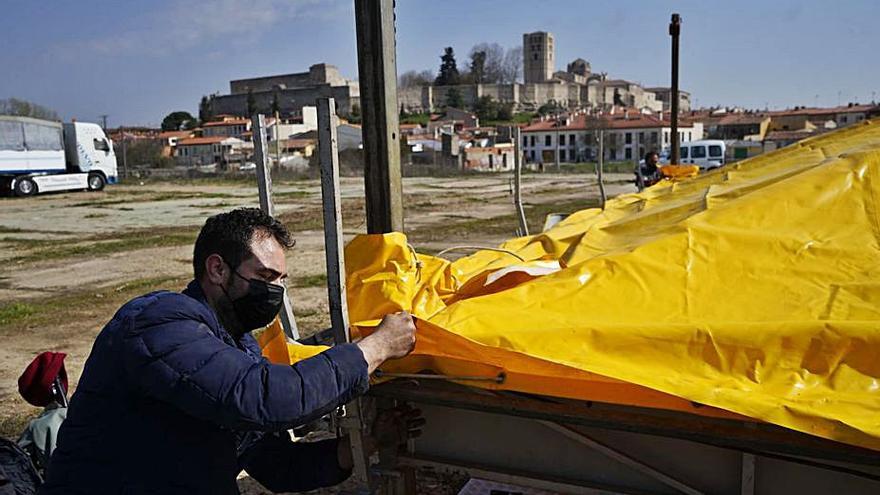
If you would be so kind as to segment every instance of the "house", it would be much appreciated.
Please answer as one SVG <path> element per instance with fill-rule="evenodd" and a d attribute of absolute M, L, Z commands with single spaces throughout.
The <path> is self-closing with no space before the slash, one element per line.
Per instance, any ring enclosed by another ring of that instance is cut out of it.
<path fill-rule="evenodd" d="M 466 147 L 462 149 L 462 170 L 503 172 L 513 170 L 515 162 L 515 146 L 511 143 L 499 143 L 490 146 L 480 147 Z"/>
<path fill-rule="evenodd" d="M 282 140 L 282 149 L 285 154 L 299 155 L 306 158 L 311 157 L 317 148 L 317 143 L 316 139 L 310 139 L 292 139 Z"/>
<path fill-rule="evenodd" d="M 194 131 L 188 130 L 183 130 L 179 131 L 164 131 L 157 134 L 156 139 L 161 140 L 162 147 L 161 156 L 166 157 L 170 157 L 174 156 L 174 152 L 179 140 L 193 137 L 195 135 Z"/>
<path fill-rule="evenodd" d="M 202 137 L 234 137 L 242 140 L 246 134 L 249 135 L 251 128 L 251 121 L 245 118 L 225 116 L 219 120 L 208 122 L 202 124 Z"/>
<path fill-rule="evenodd" d="M 574 162 L 595 160 L 598 155 L 598 144 L 599 131 L 605 131 L 605 158 L 609 160 L 634 160 L 648 151 L 659 151 L 668 149 L 671 144 L 671 122 L 660 115 L 641 113 L 633 109 L 614 110 L 614 113 L 595 114 L 589 115 L 585 112 L 578 112 L 561 116 L 557 119 L 545 118 L 532 123 L 522 129 L 522 148 L 527 162 L 540 163 L 554 163 L 558 152 L 559 162 Z M 703 123 L 681 118 L 678 129 L 680 142 L 703 139 Z"/>
<path fill-rule="evenodd" d="M 206 137 L 193 137 L 178 140 L 175 151 L 175 159 L 180 165 L 197 166 L 219 163 L 224 164 L 236 160 L 243 160 L 244 141 L 236 137 L 216 136 L 208 136 Z"/>

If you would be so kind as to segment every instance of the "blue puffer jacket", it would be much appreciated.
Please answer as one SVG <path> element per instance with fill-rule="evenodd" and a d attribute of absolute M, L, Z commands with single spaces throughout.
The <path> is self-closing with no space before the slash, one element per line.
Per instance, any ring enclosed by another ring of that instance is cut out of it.
<path fill-rule="evenodd" d="M 351 344 L 341 345 L 292 366 L 271 364 L 261 356 L 256 340 L 248 333 L 236 341 L 222 327 L 195 281 L 183 293 L 157 292 L 134 299 L 121 308 L 96 339 L 59 434 L 58 445 L 50 461 L 47 481 L 40 494 L 238 494 L 235 477 L 243 468 L 273 491 L 299 491 L 337 483 L 349 476 L 337 465 L 335 440 L 306 444 L 293 443 L 278 432 L 309 422 L 366 391 L 368 387 L 367 365 L 359 348 Z"/>

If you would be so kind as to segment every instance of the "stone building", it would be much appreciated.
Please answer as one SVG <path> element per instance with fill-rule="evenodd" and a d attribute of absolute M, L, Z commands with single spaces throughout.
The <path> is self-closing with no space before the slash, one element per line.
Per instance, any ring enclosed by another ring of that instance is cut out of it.
<path fill-rule="evenodd" d="M 480 97 L 489 96 L 501 103 L 511 104 L 515 111 L 534 110 L 553 101 L 566 109 L 590 108 L 609 109 L 615 105 L 632 107 L 653 112 L 663 111 L 663 102 L 657 98 L 657 94 L 636 83 L 620 79 L 608 79 L 606 73 L 593 73 L 589 62 L 579 57 L 567 65 L 565 71 L 555 71 L 555 40 L 551 32 L 535 32 L 523 34 L 523 63 L 524 83 L 502 84 L 472 84 L 448 86 L 429 85 L 403 88 L 398 88 L 399 106 L 409 111 L 433 112 L 446 106 L 450 91 L 457 91 L 464 106 L 472 107 Z"/>
<path fill-rule="evenodd" d="M 250 78 L 230 81 L 230 95 L 213 96 L 211 100 L 211 111 L 215 114 L 228 114 L 242 116 L 248 115 L 248 99 L 252 98 L 257 111 L 269 114 L 273 105 L 273 101 L 277 101 L 282 117 L 301 116 L 303 107 L 316 105 L 317 99 L 323 97 L 334 97 L 340 115 L 349 116 L 355 108 L 355 114 L 359 109 L 360 99 L 358 83 L 343 77 L 335 66 L 321 63 L 313 65 L 306 72 Z"/>

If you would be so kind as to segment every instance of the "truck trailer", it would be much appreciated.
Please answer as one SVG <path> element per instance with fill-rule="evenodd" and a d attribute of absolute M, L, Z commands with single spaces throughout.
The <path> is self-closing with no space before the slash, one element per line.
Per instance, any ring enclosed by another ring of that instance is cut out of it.
<path fill-rule="evenodd" d="M 112 141 L 108 138 L 101 127 L 93 123 L 77 122 L 63 123 L 26 117 L 0 116 L 0 188 L 17 196 L 31 196 L 39 193 L 72 190 L 100 191 L 107 184 L 117 183 L 117 163 Z"/>

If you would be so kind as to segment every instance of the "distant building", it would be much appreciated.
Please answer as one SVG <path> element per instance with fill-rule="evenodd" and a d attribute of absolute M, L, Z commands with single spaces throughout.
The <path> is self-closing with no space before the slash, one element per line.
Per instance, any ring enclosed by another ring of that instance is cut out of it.
<path fill-rule="evenodd" d="M 671 105 L 672 99 L 670 87 L 648 87 L 643 90 L 654 94 L 657 101 L 661 102 L 663 111 L 671 111 Z M 691 109 L 691 97 L 690 92 L 679 90 L 679 112 L 689 112 Z"/>
<path fill-rule="evenodd" d="M 555 50 L 554 43 L 554 38 L 552 34 L 547 32 L 535 32 L 523 34 L 523 74 L 525 83 L 542 83 L 551 79 L 553 74 L 555 65 L 554 54 Z"/>
<path fill-rule="evenodd" d="M 566 109 L 594 108 L 609 110 L 613 105 L 634 107 L 655 112 L 663 110 L 664 106 L 655 93 L 647 90 L 637 83 L 618 79 L 608 79 L 605 73 L 593 73 L 590 63 L 580 57 L 568 64 L 565 71 L 555 71 L 555 41 L 552 33 L 542 32 L 523 34 L 523 63 L 524 83 L 494 83 L 441 86 L 430 85 L 402 88 L 398 89 L 398 103 L 403 109 L 419 112 L 432 112 L 446 107 L 450 91 L 456 91 L 465 107 L 473 107 L 480 98 L 488 96 L 499 102 L 511 105 L 515 111 L 533 110 L 552 102 Z"/>
<path fill-rule="evenodd" d="M 644 114 L 634 109 L 615 109 L 614 113 L 606 112 L 602 114 L 592 115 L 582 112 L 561 116 L 557 119 L 546 118 L 532 123 L 522 129 L 522 148 L 527 161 L 537 163 L 555 163 L 557 151 L 560 162 L 576 162 L 597 160 L 598 155 L 598 139 L 600 129 L 605 135 L 605 159 L 612 161 L 619 160 L 636 160 L 647 151 L 667 150 L 671 143 L 671 122 L 656 115 Z M 680 119 L 678 131 L 680 142 L 703 139 L 703 123 Z"/>
<path fill-rule="evenodd" d="M 282 117 L 293 117 L 302 115 L 303 107 L 316 105 L 317 99 L 323 97 L 334 97 L 339 115 L 346 116 L 352 114 L 352 109 L 360 104 L 359 86 L 357 82 L 343 78 L 335 66 L 321 63 L 311 66 L 307 72 L 268 76 L 230 81 L 230 94 L 214 96 L 210 98 L 210 108 L 213 114 L 229 114 L 239 116 L 248 116 L 248 100 L 251 99 L 254 107 L 260 113 L 271 114 L 272 102 L 277 102 Z"/>
<path fill-rule="evenodd" d="M 513 170 L 515 159 L 515 149 L 512 143 L 496 143 L 498 144 L 480 147 L 467 147 L 463 148 L 462 168 L 465 170 L 478 171 L 485 171 L 500 172 Z"/>
<path fill-rule="evenodd" d="M 175 159 L 180 165 L 197 166 L 215 164 L 225 164 L 231 161 L 242 161 L 244 157 L 245 142 L 239 138 L 223 136 L 210 136 L 208 137 L 196 137 L 177 140 L 175 152 Z"/>

